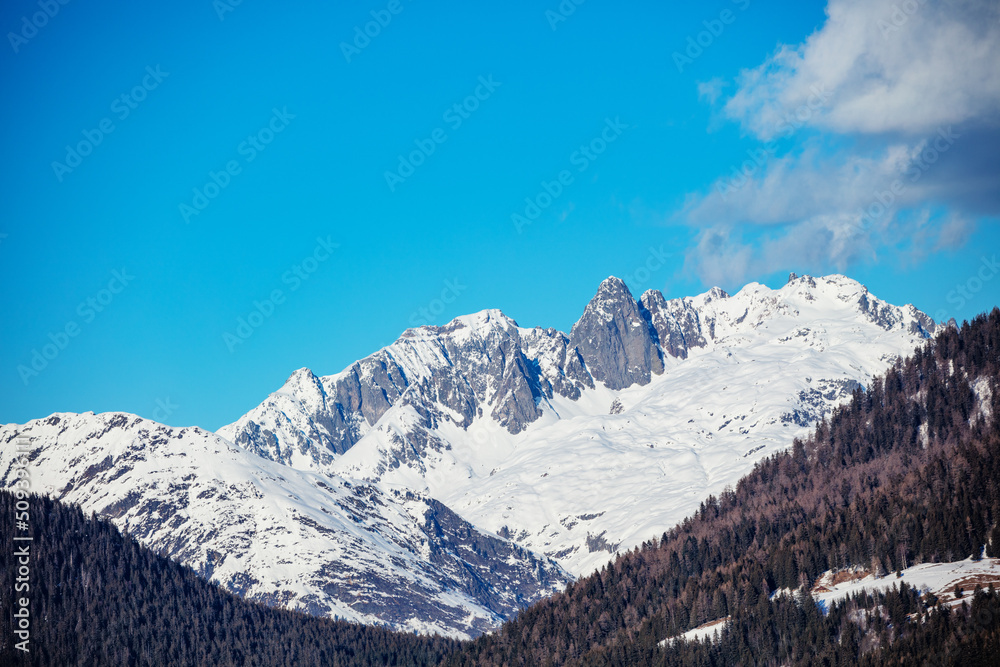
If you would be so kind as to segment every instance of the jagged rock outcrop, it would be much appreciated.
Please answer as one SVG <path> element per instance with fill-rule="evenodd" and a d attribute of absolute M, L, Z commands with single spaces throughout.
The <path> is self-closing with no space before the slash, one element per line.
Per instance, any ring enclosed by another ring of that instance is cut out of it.
<path fill-rule="evenodd" d="M 644 385 L 649 383 L 652 374 L 663 373 L 663 360 L 655 338 L 656 332 L 623 281 L 612 276 L 601 283 L 597 293 L 585 309 L 583 315 L 570 332 L 570 345 L 576 348 L 592 376 L 612 389 L 620 389 L 636 384 Z"/>
<path fill-rule="evenodd" d="M 701 324 L 700 315 L 690 299 L 680 299 L 667 301 L 658 290 L 650 290 L 641 295 L 640 304 L 646 318 L 656 335 L 656 340 L 663 354 L 672 357 L 683 359 L 687 357 L 690 349 L 704 347 L 707 343 Z"/>

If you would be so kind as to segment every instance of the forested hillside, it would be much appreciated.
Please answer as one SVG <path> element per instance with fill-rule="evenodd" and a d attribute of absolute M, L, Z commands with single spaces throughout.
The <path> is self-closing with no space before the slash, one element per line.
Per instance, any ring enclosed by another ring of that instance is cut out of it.
<path fill-rule="evenodd" d="M 567 588 L 566 592 L 530 608 L 497 633 L 478 639 L 448 661 L 450 665 L 832 664 L 885 663 L 906 658 L 905 664 L 995 664 L 1000 650 L 1000 607 L 992 590 L 974 592 L 968 606 L 935 610 L 935 599 L 906 590 L 835 605 L 826 617 L 805 593 L 823 572 L 856 565 L 884 574 L 919 562 L 941 562 L 1000 553 L 1000 421 L 994 418 L 1000 411 L 1000 309 L 958 329 L 949 329 L 853 398 L 804 442 L 759 464 L 736 488 L 705 502 L 696 517 Z M 680 642 L 663 645 L 659 642 L 710 620 L 731 618 L 717 643 Z M 800 591 L 796 595 L 772 596 L 782 588 Z"/>
<path fill-rule="evenodd" d="M 457 642 L 436 637 L 427 638 L 270 608 L 241 599 L 201 579 L 193 571 L 152 553 L 105 521 L 85 517 L 79 508 L 36 496 L 29 499 L 32 531 L 29 589 L 15 594 L 30 600 L 30 637 L 28 654 L 16 649 L 12 597 L 18 564 L 13 552 L 26 542 L 13 542 L 7 529 L 0 547 L 3 583 L 0 593 L 0 665 L 68 666 L 73 665 L 232 665 L 390 665 L 409 666 L 433 665 L 458 646 Z M 0 515 L 12 525 L 15 513 L 15 496 L 4 490 L 0 494 Z"/>

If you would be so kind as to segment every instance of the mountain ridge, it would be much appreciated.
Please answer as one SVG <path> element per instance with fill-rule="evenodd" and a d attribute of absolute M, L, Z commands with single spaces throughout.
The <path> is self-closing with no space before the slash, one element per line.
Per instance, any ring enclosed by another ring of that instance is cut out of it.
<path fill-rule="evenodd" d="M 568 335 L 553 328 L 522 328 L 500 310 L 488 309 L 457 317 L 443 325 L 428 325 L 407 329 L 393 342 L 333 375 L 315 376 L 309 368 L 293 372 L 282 388 L 270 395 L 280 394 L 296 374 L 306 370 L 326 388 L 324 399 L 336 403 L 323 413 L 316 411 L 317 427 L 330 421 L 355 424 L 339 441 L 329 433 L 321 434 L 316 445 L 325 444 L 328 450 L 339 455 L 354 445 L 410 385 L 409 376 L 427 377 L 420 363 L 405 363 L 421 356 L 412 346 L 403 351 L 404 344 L 440 340 L 465 330 L 469 336 L 453 336 L 461 344 L 498 321 L 505 332 L 518 331 L 516 338 L 550 338 L 556 347 L 538 358 L 551 372 L 542 376 L 558 394 L 574 397 L 583 387 L 592 388 L 595 381 L 611 380 L 603 383 L 616 390 L 636 384 L 647 384 L 651 375 L 660 374 L 665 357 L 685 359 L 693 348 L 704 348 L 714 341 L 715 319 L 703 320 L 700 314 L 708 304 L 733 297 L 716 286 L 697 296 L 666 300 L 658 290 L 646 290 L 637 301 L 622 280 L 611 275 L 603 281 Z M 910 319 L 910 333 L 927 339 L 938 327 L 930 317 L 908 304 L 900 309 L 871 296 L 866 287 L 845 276 L 836 273 L 819 280 L 845 287 L 857 298 L 859 310 L 885 329 L 899 322 L 902 309 Z M 537 375 L 524 368 L 522 381 L 511 398 L 510 417 L 504 424 L 515 434 L 541 415 L 527 406 L 527 394 L 551 396 L 541 387 L 532 386 Z M 249 424 L 252 411 L 216 431 L 234 442 L 265 452 L 270 449 Z M 594 320 L 614 323 L 613 331 L 599 330 L 617 358 L 611 359 L 592 352 L 585 331 L 598 328 Z M 790 286 L 816 289 L 817 283 L 814 277 L 791 274 L 789 281 L 776 291 L 758 283 L 748 283 L 735 297 L 750 289 L 780 292 Z M 308 423 L 313 416 L 303 414 L 294 431 L 307 433 L 317 430 Z M 607 310 L 609 300 L 613 306 L 627 304 L 630 310 L 619 324 L 613 321 L 620 309 Z M 625 364 L 625 370 L 606 377 L 605 368 Z M 371 382 L 371 392 L 362 394 L 363 379 Z M 630 355 L 623 336 L 638 347 Z M 449 355 L 439 348 L 437 361 L 447 361 Z M 587 351 L 575 355 L 581 342 Z M 461 411 L 467 422 L 470 412 Z"/>
<path fill-rule="evenodd" d="M 234 591 L 276 604 L 406 629 L 472 636 L 494 626 L 521 606 L 546 595 L 683 518 L 703 497 L 738 479 L 760 458 L 780 449 L 931 332 L 935 323 L 914 308 L 883 303 L 853 279 L 797 277 L 776 291 L 753 282 L 731 296 L 716 287 L 695 297 L 668 300 L 652 289 L 635 299 L 622 280 L 605 279 L 568 335 L 553 328 L 524 328 L 496 309 L 465 315 L 443 325 L 408 329 L 394 342 L 331 376 L 300 369 L 259 405 L 215 434 L 199 429 L 174 429 L 125 414 L 91 415 L 71 434 L 44 420 L 0 427 L 0 442 L 28 434 L 54 464 L 45 482 L 51 495 L 108 515 L 153 548 L 172 554 Z M 199 454 L 201 466 L 163 466 L 175 456 L 168 444 Z M 504 568 L 493 574 L 480 552 L 506 553 Z"/>

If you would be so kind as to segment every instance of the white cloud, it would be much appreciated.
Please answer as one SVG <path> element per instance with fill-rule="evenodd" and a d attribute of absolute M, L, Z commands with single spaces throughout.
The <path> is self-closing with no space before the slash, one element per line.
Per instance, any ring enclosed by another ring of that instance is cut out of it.
<path fill-rule="evenodd" d="M 787 270 L 808 268 L 817 273 L 833 270 L 842 271 L 850 264 L 875 258 L 875 251 L 868 242 L 869 234 L 862 233 L 856 219 L 846 217 L 817 218 L 801 224 L 771 228 L 764 239 L 752 244 L 742 237 L 739 226 L 714 226 L 703 229 L 698 238 L 696 246 L 688 251 L 685 260 L 685 270 L 695 273 L 705 285 L 741 286 L 748 278 L 770 274 L 780 267 Z"/>
<path fill-rule="evenodd" d="M 873 201 L 891 199 L 891 207 L 923 200 L 926 180 L 922 176 L 930 167 L 922 156 L 927 140 L 912 144 L 895 144 L 885 147 L 880 155 L 870 157 L 847 152 L 831 155 L 817 142 L 809 143 L 800 153 L 773 158 L 762 147 L 717 181 L 708 194 L 692 196 L 684 215 L 689 222 L 699 224 L 723 221 L 730 223 L 779 224 L 804 221 L 841 212 L 868 208 Z"/>
<path fill-rule="evenodd" d="M 844 270 L 856 262 L 877 261 L 887 248 L 904 261 L 920 261 L 927 253 L 964 244 L 976 218 L 1000 213 L 1000 12 L 1000 3 L 951 0 L 935 3 L 924 0 L 829 0 L 826 23 L 798 46 L 782 46 L 760 66 L 740 72 L 735 93 L 724 103 L 724 114 L 767 143 L 748 151 L 747 159 L 731 167 L 707 191 L 690 194 L 679 218 L 702 228 L 695 246 L 687 253 L 686 266 L 709 284 L 735 285 L 748 278 L 791 268 L 813 271 Z M 794 149 L 781 155 L 775 137 L 802 137 Z M 708 100 L 723 87 L 713 81 L 699 86 L 699 96 Z"/>
<path fill-rule="evenodd" d="M 765 140 L 773 137 L 786 110 L 803 106 L 816 88 L 831 92 L 832 102 L 809 120 L 812 125 L 840 133 L 926 133 L 941 125 L 957 124 L 976 119 L 996 124 L 1000 107 L 1000 4 L 993 1 L 953 0 L 935 3 L 924 0 L 831 0 L 827 9 L 828 18 L 823 27 L 797 46 L 782 46 L 760 66 L 740 73 L 737 92 L 726 104 L 725 113 Z"/>
<path fill-rule="evenodd" d="M 723 90 L 728 84 L 721 78 L 716 77 L 706 82 L 699 82 L 697 85 L 699 99 L 705 101 L 710 105 L 714 105 L 721 95 Z"/>
<path fill-rule="evenodd" d="M 819 216 L 797 224 L 771 226 L 759 232 L 763 238 L 748 239 L 743 236 L 746 227 L 735 225 L 716 225 L 702 228 L 695 245 L 686 252 L 684 270 L 698 276 L 704 284 L 738 288 L 750 278 L 758 279 L 779 270 L 805 271 L 817 274 L 833 271 L 844 272 L 852 265 L 879 261 L 879 254 L 890 248 L 899 263 L 915 264 L 932 252 L 964 243 L 973 226 L 967 219 L 925 209 L 911 215 L 891 214 L 872 222 L 851 214 Z"/>
<path fill-rule="evenodd" d="M 953 215 L 950 219 L 945 222 L 940 229 L 933 250 L 947 250 L 961 247 L 965 243 L 972 231 L 974 226 L 968 218 L 960 215 Z"/>

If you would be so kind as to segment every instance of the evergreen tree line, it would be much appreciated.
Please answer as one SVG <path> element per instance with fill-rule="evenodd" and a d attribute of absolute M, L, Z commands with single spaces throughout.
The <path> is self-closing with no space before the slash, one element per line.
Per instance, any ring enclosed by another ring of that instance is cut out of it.
<path fill-rule="evenodd" d="M 911 590 L 897 591 L 867 602 L 875 606 L 903 605 L 906 617 L 926 619 L 924 623 L 908 622 L 895 611 L 880 620 L 859 613 L 856 599 L 824 616 L 804 593 L 771 598 L 776 589 L 809 590 L 824 571 L 858 566 L 882 575 L 922 562 L 946 562 L 983 554 L 1000 557 L 1000 368 L 1000 309 L 947 331 L 892 368 L 818 426 L 811 438 L 763 461 L 733 489 L 705 501 L 698 512 L 671 531 L 622 556 L 595 574 L 571 584 L 564 593 L 534 605 L 495 633 L 480 638 L 446 660 L 447 665 L 583 665 L 882 664 L 918 664 L 944 656 L 944 664 L 997 664 L 1000 617 L 992 591 L 979 591 L 977 601 L 951 612 L 935 608 L 935 600 L 918 598 Z M 732 619 L 718 643 L 680 642 L 662 648 L 659 641 L 724 616 Z M 978 663 L 968 656 L 991 647 L 990 652 Z"/>
<path fill-rule="evenodd" d="M 424 637 L 271 608 L 238 597 L 199 577 L 194 571 L 158 555 L 95 516 L 86 517 L 79 508 L 38 496 L 29 496 L 31 533 L 29 591 L 15 592 L 15 579 L 18 563 L 13 553 L 26 542 L 13 542 L 7 529 L 0 543 L 0 567 L 3 573 L 0 599 L 0 665 L 78 666 L 183 665 L 334 665 L 338 666 L 385 665 L 408 667 L 434 665 L 458 647 L 458 642 L 438 637 Z M 14 622 L 15 596 L 30 599 L 30 637 L 28 654 L 17 649 Z M 13 525 L 16 499 L 10 491 L 0 491 L 0 516 Z"/>

